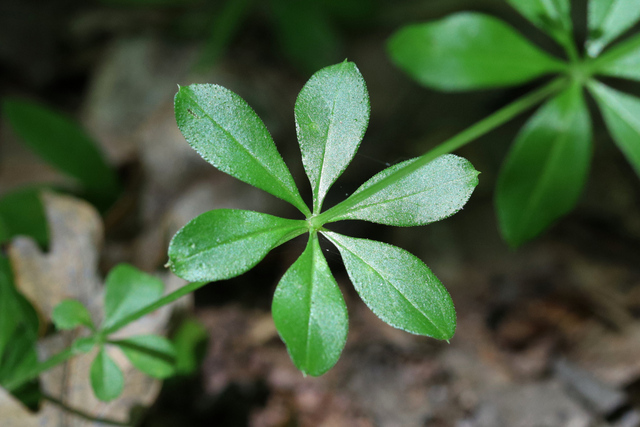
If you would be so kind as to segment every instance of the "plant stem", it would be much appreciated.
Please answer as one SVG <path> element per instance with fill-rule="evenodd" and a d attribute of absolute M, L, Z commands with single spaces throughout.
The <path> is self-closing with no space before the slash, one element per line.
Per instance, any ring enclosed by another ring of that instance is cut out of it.
<path fill-rule="evenodd" d="M 4 388 L 10 391 L 13 391 L 25 383 L 34 379 L 41 373 L 50 369 L 68 360 L 76 354 L 71 347 L 69 347 L 54 355 L 48 359 L 38 364 L 31 370 L 21 375 L 16 376 L 3 384 Z"/>
<path fill-rule="evenodd" d="M 132 322 L 196 290 L 210 282 L 194 282 L 188 284 L 165 296 L 153 303 L 131 314 L 107 329 L 98 332 L 97 334 L 105 337 Z M 31 370 L 10 380 L 2 385 L 9 391 L 13 390 L 25 383 L 37 377 L 43 372 L 48 370 L 68 360 L 76 354 L 71 346 L 46 360 L 38 364 Z"/>
<path fill-rule="evenodd" d="M 168 304 L 173 302 L 186 295 L 196 290 L 209 283 L 210 282 L 194 282 L 188 284 L 165 296 L 153 303 L 125 317 L 121 320 L 110 327 L 100 332 L 105 336 L 107 336 L 134 321 Z"/>
<path fill-rule="evenodd" d="M 473 141 L 541 102 L 548 97 L 562 90 L 569 83 L 566 78 L 560 77 L 546 85 L 518 99 L 437 146 L 420 157 L 415 161 L 400 169 L 369 187 L 355 194 L 316 217 L 312 223 L 320 226 L 327 223 L 341 219 L 340 216 L 346 213 L 354 206 L 392 184 L 421 168 L 439 156 L 450 153 Z"/>

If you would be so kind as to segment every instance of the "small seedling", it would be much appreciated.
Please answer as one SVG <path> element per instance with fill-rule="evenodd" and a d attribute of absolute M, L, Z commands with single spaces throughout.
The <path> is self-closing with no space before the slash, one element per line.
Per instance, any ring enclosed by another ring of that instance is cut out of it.
<path fill-rule="evenodd" d="M 640 99 L 614 89 L 596 80 L 597 75 L 640 80 L 640 35 L 636 35 L 602 53 L 604 48 L 640 20 L 640 0 L 590 0 L 588 4 L 588 37 L 584 44 L 586 56 L 581 58 L 574 39 L 570 0 L 506 0 L 520 13 L 564 48 L 568 61 L 553 57 L 532 44 L 501 20 L 481 13 L 458 13 L 438 21 L 405 26 L 390 38 L 388 45 L 390 56 L 397 65 L 423 86 L 445 91 L 456 91 L 493 88 L 525 83 L 544 75 L 559 73 L 559 78 L 531 94 L 528 99 L 537 102 L 552 96 L 521 130 L 502 167 L 496 189 L 496 210 L 503 237 L 513 246 L 517 246 L 537 236 L 559 218 L 571 211 L 577 202 L 587 179 L 592 152 L 591 120 L 583 95 L 583 88 L 587 89 L 596 100 L 613 139 L 640 176 Z M 483 134 L 535 103 L 519 100 L 484 121 Z"/>
<path fill-rule="evenodd" d="M 274 321 L 294 363 L 303 373 L 316 376 L 324 373 L 336 363 L 346 343 L 348 324 L 345 302 L 321 250 L 318 234 L 322 234 L 338 248 L 352 283 L 363 300 L 376 315 L 389 324 L 412 333 L 448 341 L 455 332 L 456 318 L 452 300 L 440 281 L 420 259 L 402 249 L 385 243 L 342 235 L 325 228 L 331 222 L 356 219 L 397 226 L 421 226 L 447 217 L 462 209 L 478 182 L 478 173 L 466 159 L 452 155 L 418 157 L 387 168 L 370 179 L 344 201 L 323 212 L 322 206 L 329 189 L 353 159 L 368 126 L 370 106 L 365 82 L 356 65 L 347 61 L 322 69 L 312 76 L 300 93 L 295 104 L 295 122 L 304 168 L 312 187 L 313 210 L 305 204 L 266 127 L 246 102 L 233 92 L 218 85 L 198 84 L 180 88 L 175 98 L 175 110 L 178 126 L 189 144 L 207 161 L 220 170 L 292 204 L 305 216 L 302 220 L 286 219 L 253 211 L 222 209 L 206 212 L 191 221 L 174 236 L 169 248 L 169 266 L 178 276 L 193 282 L 224 280 L 237 276 L 251 269 L 274 248 L 306 232 L 309 236 L 306 249 L 286 272 L 276 288 L 272 308 Z"/>

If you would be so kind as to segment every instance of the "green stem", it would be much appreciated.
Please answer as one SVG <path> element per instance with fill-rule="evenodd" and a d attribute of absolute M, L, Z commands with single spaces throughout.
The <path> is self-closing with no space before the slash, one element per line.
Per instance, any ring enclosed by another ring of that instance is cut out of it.
<path fill-rule="evenodd" d="M 210 282 L 194 282 L 188 284 L 165 296 L 153 303 L 125 317 L 118 322 L 101 332 L 105 337 L 134 321 L 166 305 L 171 303 L 209 283 Z"/>
<path fill-rule="evenodd" d="M 188 284 L 124 318 L 110 327 L 97 333 L 103 337 L 105 337 L 134 321 L 168 304 L 173 302 L 205 285 L 210 282 L 195 282 Z M 10 380 L 2 385 L 8 390 L 14 390 L 18 387 L 27 382 L 38 377 L 41 373 L 50 369 L 68 360 L 76 354 L 73 349 L 70 347 L 38 364 L 31 370 Z"/>
<path fill-rule="evenodd" d="M 499 110 L 434 148 L 411 163 L 360 192 L 354 194 L 344 201 L 314 218 L 313 222 L 314 226 L 320 226 L 329 222 L 337 220 L 354 206 L 392 184 L 421 168 L 439 156 L 450 153 L 473 141 L 536 105 L 548 97 L 558 92 L 566 86 L 568 81 L 565 77 L 561 77 L 513 102 Z"/>
<path fill-rule="evenodd" d="M 28 372 L 17 376 L 4 383 L 3 386 L 6 390 L 12 391 L 24 384 L 38 377 L 42 373 L 68 360 L 76 354 L 71 347 L 69 347 L 58 353 L 46 360 L 38 364 Z"/>

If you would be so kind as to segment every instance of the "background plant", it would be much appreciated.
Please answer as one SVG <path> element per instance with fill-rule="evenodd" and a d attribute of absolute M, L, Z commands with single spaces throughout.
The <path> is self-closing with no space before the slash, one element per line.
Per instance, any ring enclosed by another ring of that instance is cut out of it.
<path fill-rule="evenodd" d="M 592 150 L 591 120 L 583 95 L 583 87 L 595 98 L 612 137 L 636 172 L 640 175 L 640 99 L 612 88 L 597 80 L 595 76 L 608 76 L 638 80 L 637 64 L 640 57 L 640 36 L 636 35 L 603 52 L 608 45 L 636 23 L 640 17 L 640 3 L 636 0 L 590 0 L 588 7 L 588 37 L 584 44 L 584 57 L 574 41 L 570 0 L 527 2 L 507 0 L 521 14 L 563 47 L 568 60 L 556 58 L 540 50 L 499 19 L 479 13 L 466 12 L 455 14 L 438 21 L 405 26 L 389 39 L 388 50 L 393 61 L 420 84 L 437 90 L 454 91 L 494 88 L 525 83 L 547 74 L 560 74 L 557 79 L 531 94 L 550 97 L 521 130 L 502 167 L 496 188 L 495 203 L 502 236 L 513 246 L 517 246 L 537 236 L 555 221 L 573 209 L 579 198 L 587 178 Z M 532 105 L 520 104 L 521 112 Z"/>
<path fill-rule="evenodd" d="M 354 63 L 344 62 L 323 69 L 314 74 L 301 91 L 295 105 L 296 126 L 304 167 L 312 187 L 313 211 L 307 207 L 263 123 L 248 105 L 238 95 L 218 85 L 194 85 L 180 88 L 175 99 L 175 110 L 178 126 L 190 145 L 213 166 L 292 204 L 305 216 L 306 220 L 290 220 L 256 212 L 224 209 L 210 211 L 195 218 L 176 234 L 169 247 L 169 266 L 179 276 L 190 281 L 216 281 L 230 278 L 250 270 L 273 248 L 304 233 L 309 233 L 307 248 L 282 278 L 275 292 L 272 309 L 275 324 L 295 364 L 304 374 L 321 375 L 336 363 L 345 344 L 348 326 L 346 305 L 321 250 L 317 234 L 322 234 L 338 248 L 350 278 L 363 300 L 376 315 L 391 325 L 409 332 L 446 340 L 453 336 L 455 329 L 455 313 L 450 296 L 436 277 L 418 258 L 398 247 L 370 240 L 350 237 L 329 231 L 324 225 L 340 220 L 359 219 L 388 225 L 409 226 L 424 225 L 451 215 L 461 209 L 477 184 L 477 173 L 467 160 L 451 155 L 436 158 L 428 155 L 392 166 L 375 175 L 344 201 L 323 212 L 322 207 L 327 192 L 354 157 L 368 124 L 369 116 L 368 94 L 363 78 Z"/>

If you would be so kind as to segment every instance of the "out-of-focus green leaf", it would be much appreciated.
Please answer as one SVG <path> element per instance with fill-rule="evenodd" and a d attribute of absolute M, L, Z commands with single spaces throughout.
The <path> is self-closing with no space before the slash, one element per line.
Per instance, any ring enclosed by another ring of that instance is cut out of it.
<path fill-rule="evenodd" d="M 162 379 L 169 377 L 175 373 L 175 361 L 176 353 L 172 343 L 166 338 L 155 335 L 140 335 L 113 342 L 114 344 L 118 345 L 123 352 L 134 366 L 141 371 L 153 377 Z"/>
<path fill-rule="evenodd" d="M 285 53 L 293 63 L 306 72 L 311 73 L 340 59 L 341 48 L 340 41 L 319 3 L 311 1 L 287 0 L 271 0 L 271 4 L 276 32 L 281 46 Z"/>
<path fill-rule="evenodd" d="M 572 36 L 571 7 L 570 0 L 507 0 L 509 4 L 517 10 L 530 21 L 555 39 L 561 44 L 564 45 L 567 39 Z"/>
<path fill-rule="evenodd" d="M 121 370 L 102 347 L 93 362 L 90 369 L 90 381 L 96 397 L 102 401 L 107 402 L 112 401 L 120 395 L 124 386 L 124 378 Z"/>
<path fill-rule="evenodd" d="M 438 21 L 405 26 L 391 37 L 388 43 L 388 50 L 393 61 L 420 84 L 440 90 L 455 91 L 507 86 L 526 82 L 542 75 L 563 70 L 566 64 L 544 53 L 499 19 L 479 13 L 464 12 L 455 14 Z"/>
<path fill-rule="evenodd" d="M 195 373 L 203 360 L 204 360 L 208 338 L 208 333 L 205 327 L 201 323 L 194 319 L 186 319 L 180 326 L 173 338 L 173 344 L 176 351 L 176 373 L 182 375 L 189 375 Z"/>
<path fill-rule="evenodd" d="M 91 195 L 106 200 L 113 200 L 117 194 L 119 187 L 118 180 L 114 170 L 107 163 L 94 142 L 79 125 L 66 117 L 47 108 L 29 101 L 18 99 L 5 99 L 3 103 L 3 113 L 18 136 L 32 149 L 45 160 L 63 172 L 77 179 Z"/>
<path fill-rule="evenodd" d="M 235 93 L 220 86 L 208 84 L 196 84 L 185 87 L 181 87 L 175 97 L 175 113 L 178 126 L 188 143 L 207 161 L 220 170 L 291 203 L 304 213 L 308 214 L 308 207 L 304 204 L 292 177 L 277 149 L 265 125 L 247 103 Z"/>
<path fill-rule="evenodd" d="M 640 80 L 640 35 L 637 35 L 615 45 L 604 53 L 596 60 L 593 72 L 599 74 L 622 78 L 626 78 L 636 80 Z"/>
<path fill-rule="evenodd" d="M 588 21 L 589 36 L 586 45 L 588 54 L 593 57 L 598 56 L 603 49 L 612 41 L 635 24 L 640 17 L 640 0 L 589 0 Z"/>
<path fill-rule="evenodd" d="M 478 173 L 467 159 L 453 155 L 443 155 L 400 180 L 390 185 L 354 206 L 344 214 L 332 220 L 359 219 L 388 225 L 403 226 L 412 226 L 423 225 L 443 219 L 456 213 L 465 205 L 478 183 Z M 355 195 L 416 160 L 412 159 L 387 168 L 363 184 L 353 195 Z"/>
<path fill-rule="evenodd" d="M 303 164 L 312 186 L 314 212 L 318 213 L 328 190 L 353 159 L 368 125 L 370 109 L 368 93 L 363 77 L 354 63 L 345 62 L 327 67 L 314 74 L 305 85 L 298 96 L 295 106 L 295 117 L 297 133 L 302 155 Z"/>
<path fill-rule="evenodd" d="M 54 309 L 52 315 L 53 322 L 58 329 L 63 330 L 70 330 L 82 325 L 95 329 L 89 312 L 85 306 L 77 300 L 67 299 L 59 303 Z"/>
<path fill-rule="evenodd" d="M 496 194 L 496 206 L 500 227 L 505 240 L 513 246 L 518 246 L 536 236 L 550 226 L 553 222 L 573 208 L 581 193 L 587 176 L 591 155 L 591 124 L 580 86 L 574 85 L 546 103 L 529 121 L 518 136 L 504 163 L 498 179 Z"/>
<path fill-rule="evenodd" d="M 102 329 L 107 329 L 126 317 L 151 304 L 157 300 L 162 296 L 164 289 L 164 285 L 162 281 L 127 264 L 119 264 L 110 271 L 105 280 L 105 296 L 104 300 L 105 310 L 105 317 L 102 325 Z"/>
<path fill-rule="evenodd" d="M 37 340 L 39 323 L 37 315 L 33 307 L 15 288 L 11 266 L 8 259 L 0 255 L 0 385 L 20 372 L 30 368 L 37 363 L 35 347 Z"/>
<path fill-rule="evenodd" d="M 5 194 L 0 198 L 0 222 L 4 228 L 4 232 L 0 231 L 0 243 L 5 242 L 18 235 L 28 236 L 34 239 L 40 246 L 44 247 L 48 246 L 48 226 L 43 205 L 39 196 L 41 188 L 25 188 Z"/>
<path fill-rule="evenodd" d="M 326 237 L 334 243 L 340 252 L 348 274 L 359 295 L 368 307 L 381 319 L 390 325 L 415 334 L 424 335 L 443 340 L 448 340 L 454 335 L 456 324 L 455 310 L 450 296 L 439 280 L 421 260 L 405 250 L 385 243 L 364 239 L 354 238 L 331 232 L 322 232 Z"/>
<path fill-rule="evenodd" d="M 169 246 L 170 267 L 176 275 L 192 282 L 223 280 L 240 275 L 255 266 L 273 248 L 307 231 L 306 222 L 286 219 L 251 211 L 219 209 L 204 213 L 192 220 L 175 235 Z"/>
<path fill-rule="evenodd" d="M 240 27 L 250 8 L 254 0 L 227 0 L 222 9 L 217 13 L 212 26 L 210 36 L 205 45 L 201 53 L 197 68 L 206 68 L 214 65 L 222 55 Z"/>
<path fill-rule="evenodd" d="M 276 288 L 272 306 L 272 315 L 278 331 L 286 345 L 289 353 L 296 366 L 305 374 L 316 376 L 321 375 L 333 367 L 338 360 L 346 342 L 348 326 L 348 318 L 346 306 L 340 290 L 328 267 L 318 241 L 317 234 L 313 233 L 310 237 L 307 247 L 301 256 L 287 271 Z"/>
<path fill-rule="evenodd" d="M 640 176 L 640 99 L 636 97 L 620 92 L 595 81 L 590 81 L 589 88 L 596 100 L 602 113 L 610 133 L 618 146 L 622 151 L 638 175 Z"/>

